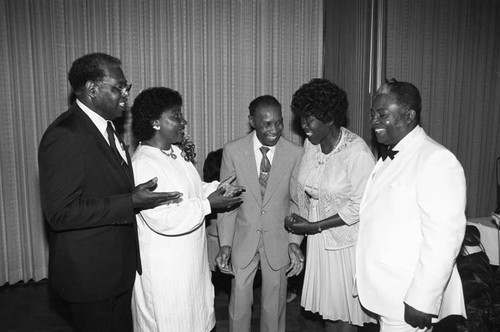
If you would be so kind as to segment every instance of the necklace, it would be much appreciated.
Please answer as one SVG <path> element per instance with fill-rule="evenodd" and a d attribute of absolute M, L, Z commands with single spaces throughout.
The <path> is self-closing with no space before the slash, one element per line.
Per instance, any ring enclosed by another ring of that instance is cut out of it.
<path fill-rule="evenodd" d="M 335 142 L 331 151 L 327 154 L 322 153 L 320 147 L 320 153 L 318 162 L 318 166 L 324 165 L 329 158 L 332 154 L 332 153 L 337 147 L 337 146 L 340 142 L 340 140 L 342 136 L 342 131 L 339 131 L 338 137 L 337 138 Z"/>
<path fill-rule="evenodd" d="M 168 151 L 165 151 L 159 148 L 162 153 L 169 157 L 170 157 L 175 160 L 177 157 L 178 156 L 174 153 L 172 145 Z"/>
<path fill-rule="evenodd" d="M 145 143 L 145 145 L 148 145 L 154 147 L 158 149 L 165 155 L 175 160 L 177 157 L 177 156 L 174 152 L 172 145 L 171 145 L 169 150 L 167 151 L 165 151 L 159 147 L 149 142 L 141 142 L 140 144 L 142 145 Z"/>

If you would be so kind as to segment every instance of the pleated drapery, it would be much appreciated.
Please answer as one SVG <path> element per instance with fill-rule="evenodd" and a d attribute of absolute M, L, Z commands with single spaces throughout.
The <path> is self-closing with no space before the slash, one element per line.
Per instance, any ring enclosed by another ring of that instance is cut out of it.
<path fill-rule="evenodd" d="M 466 213 L 469 218 L 488 216 L 496 207 L 496 160 L 500 155 L 500 0 L 370 0 L 336 0 L 325 2 L 325 77 L 337 83 L 346 90 L 349 100 L 349 129 L 362 136 L 376 152 L 376 142 L 369 124 L 372 87 L 380 86 L 379 76 L 412 82 L 420 90 L 422 97 L 422 125 L 429 135 L 452 151 L 463 165 L 467 182 L 467 208 Z"/>
<path fill-rule="evenodd" d="M 496 159 L 500 156 L 500 2 L 496 0 L 459 0 L 455 1 L 439 0 L 387 0 L 387 77 L 411 82 L 419 88 L 422 96 L 422 125 L 428 134 L 453 152 L 464 167 L 467 183 L 467 217 L 487 217 L 496 207 Z"/>
<path fill-rule="evenodd" d="M 285 127 L 283 135 L 298 143 L 300 135 L 292 130 L 292 119 L 289 107 L 292 94 L 303 83 L 322 75 L 323 35 L 323 0 L 212 0 L 0 0 L 0 96 L 2 104 L 0 128 L 0 284 L 47 278 L 47 240 L 40 203 L 37 158 L 38 145 L 45 130 L 54 119 L 68 108 L 71 91 L 66 77 L 74 59 L 91 52 L 105 52 L 122 59 L 125 76 L 133 86 L 129 103 L 142 89 L 153 86 L 165 86 L 178 90 L 184 97 L 183 111 L 188 122 L 187 131 L 196 144 L 197 160 L 196 167 L 200 172 L 207 152 L 223 147 L 223 143 L 248 133 L 248 105 L 253 98 L 263 94 L 272 94 L 282 102 Z M 130 129 L 130 114 L 122 121 L 125 140 L 133 153 L 134 144 Z"/>
<path fill-rule="evenodd" d="M 373 18 L 377 12 L 372 7 L 376 1 L 358 0 L 336 0 L 325 2 L 324 77 L 337 84 L 346 91 L 349 103 L 348 114 L 349 122 L 347 127 L 370 143 L 371 139 L 371 129 L 369 121 L 371 102 L 370 90 L 371 50 L 371 37 Z"/>

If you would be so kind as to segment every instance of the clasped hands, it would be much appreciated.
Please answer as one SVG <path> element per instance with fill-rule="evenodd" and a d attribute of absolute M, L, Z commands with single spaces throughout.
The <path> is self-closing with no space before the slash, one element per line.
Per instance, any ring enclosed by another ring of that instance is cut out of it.
<path fill-rule="evenodd" d="M 319 233 L 319 229 L 317 223 L 313 223 L 302 217 L 294 213 L 289 216 L 285 217 L 285 226 L 286 230 L 294 234 L 306 235 L 307 234 L 315 234 Z"/>
<path fill-rule="evenodd" d="M 235 186 L 230 183 L 235 180 L 236 176 L 234 175 L 219 184 L 216 191 L 209 195 L 208 199 L 212 208 L 219 209 L 230 209 L 240 204 L 243 200 L 241 195 L 245 190 L 245 188 L 241 186 Z"/>

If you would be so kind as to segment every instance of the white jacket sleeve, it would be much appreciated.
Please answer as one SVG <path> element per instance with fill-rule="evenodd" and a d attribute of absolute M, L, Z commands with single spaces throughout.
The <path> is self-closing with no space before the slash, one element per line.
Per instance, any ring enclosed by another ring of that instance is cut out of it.
<path fill-rule="evenodd" d="M 466 224 L 465 212 L 466 198 L 466 185 L 464 173 L 460 164 L 453 154 L 446 150 L 440 150 L 430 156 L 417 180 L 417 202 L 420 212 L 422 239 L 418 263 L 411 283 L 404 300 L 409 305 L 420 311 L 437 315 L 443 294 L 451 275 L 454 264 L 463 240 Z"/>

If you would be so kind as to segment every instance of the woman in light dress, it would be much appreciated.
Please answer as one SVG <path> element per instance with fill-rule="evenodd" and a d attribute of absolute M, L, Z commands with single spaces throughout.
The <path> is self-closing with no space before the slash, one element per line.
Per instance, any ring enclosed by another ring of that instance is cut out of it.
<path fill-rule="evenodd" d="M 230 186 L 228 181 L 222 184 L 216 182 L 204 183 L 192 163 L 194 152 L 194 145 L 185 139 L 184 130 L 187 123 L 181 112 L 182 98 L 178 92 L 164 87 L 157 87 L 143 90 L 134 101 L 132 109 L 132 125 L 133 133 L 140 143 L 132 159 L 135 181 L 140 184 L 145 179 L 158 178 L 157 191 L 180 191 L 183 196 L 172 203 L 148 210 L 144 210 L 137 215 L 137 224 L 142 267 L 142 275 L 137 275 L 134 287 L 132 308 L 134 321 L 134 330 L 144 332 L 168 332 L 172 331 L 201 332 L 211 331 L 215 325 L 214 304 L 214 294 L 207 257 L 204 218 L 215 208 L 225 208 L 237 205 L 240 201 L 241 188 Z"/>
<path fill-rule="evenodd" d="M 342 89 L 325 79 L 314 79 L 298 89 L 293 96 L 291 107 L 295 115 L 300 117 L 302 127 L 308 137 L 304 144 L 305 151 L 299 171 L 298 182 L 300 216 L 295 214 L 287 218 L 286 227 L 294 233 L 307 235 L 307 247 L 306 266 L 301 300 L 301 304 L 305 309 L 321 315 L 325 321 L 326 331 L 357 331 L 356 325 L 362 326 L 366 323 L 376 321 L 364 312 L 355 293 L 354 285 L 355 271 L 355 246 L 357 238 L 359 217 L 358 218 L 359 205 L 367 180 L 375 163 L 374 157 L 363 139 L 345 128 L 348 105 L 346 94 Z"/>

